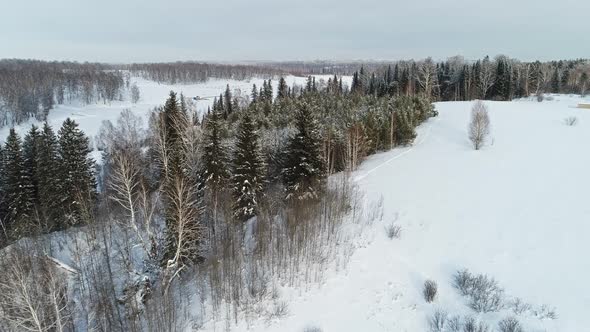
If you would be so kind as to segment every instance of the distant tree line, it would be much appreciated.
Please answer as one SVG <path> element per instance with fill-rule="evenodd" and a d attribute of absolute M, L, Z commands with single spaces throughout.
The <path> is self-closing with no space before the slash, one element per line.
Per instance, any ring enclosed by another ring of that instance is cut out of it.
<path fill-rule="evenodd" d="M 353 91 L 361 91 L 368 94 L 397 96 L 404 95 L 410 96 L 423 95 L 434 101 L 449 101 L 483 99 L 496 100 L 508 100 L 546 93 L 571 93 L 585 95 L 588 91 L 590 71 L 590 60 L 575 60 L 544 62 L 523 62 L 503 56 L 499 56 L 494 59 L 488 57 L 470 63 L 459 57 L 454 57 L 442 62 L 436 62 L 429 58 L 421 61 L 402 61 L 382 67 L 375 71 L 368 71 L 363 67 L 353 73 Z"/>
<path fill-rule="evenodd" d="M 76 99 L 87 104 L 122 99 L 122 90 L 125 86 L 126 82 L 121 71 L 115 70 L 106 65 L 93 63 L 57 62 L 49 62 L 33 60 L 6 59 L 0 61 L 0 126 L 20 123 L 32 117 L 42 121 L 46 119 L 48 112 L 57 104 L 64 104 Z"/>
<path fill-rule="evenodd" d="M 127 67 L 133 75 L 157 82 L 163 83 L 174 84 L 180 83 L 183 84 L 204 82 L 211 78 L 243 80 L 255 77 L 269 77 L 279 75 L 282 71 L 262 66 L 244 65 L 233 65 L 206 63 L 189 62 L 175 62 L 171 63 L 150 63 L 132 64 Z"/>

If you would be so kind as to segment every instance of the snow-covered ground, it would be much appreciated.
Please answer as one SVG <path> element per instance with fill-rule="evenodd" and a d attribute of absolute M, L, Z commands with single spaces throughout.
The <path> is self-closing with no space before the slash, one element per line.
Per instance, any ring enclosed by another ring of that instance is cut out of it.
<path fill-rule="evenodd" d="M 132 77 L 131 84 L 136 83 L 140 90 L 141 98 L 137 104 L 130 103 L 129 97 L 123 102 L 117 101 L 107 103 L 84 105 L 80 103 L 76 103 L 61 105 L 56 105 L 55 109 L 49 111 L 48 122 L 57 131 L 65 119 L 69 117 L 79 123 L 81 128 L 88 136 L 93 137 L 97 134 L 103 120 L 110 120 L 114 123 L 123 109 L 129 109 L 146 119 L 148 114 L 154 107 L 163 105 L 168 97 L 170 91 L 181 92 L 188 98 L 197 97 L 212 97 L 207 99 L 196 101 L 196 108 L 202 114 L 212 105 L 214 96 L 218 96 L 225 91 L 228 83 L 231 90 L 239 89 L 242 95 L 250 96 L 252 88 L 255 83 L 258 88 L 262 87 L 264 79 L 260 78 L 253 78 L 249 80 L 211 79 L 203 83 L 191 84 L 161 84 L 140 78 Z M 288 87 L 296 84 L 303 87 L 307 79 L 306 77 L 285 76 Z M 38 121 L 32 120 L 28 122 L 15 127 L 18 133 L 23 136 L 33 123 L 39 125 Z M 4 142 L 9 131 L 9 127 L 2 127 L 0 131 L 0 142 Z M 317 85 L 322 81 L 327 82 L 331 75 L 315 75 Z M 342 79 L 344 84 L 350 86 L 353 77 L 346 76 Z M 274 93 L 277 93 L 278 78 L 272 80 Z"/>
<path fill-rule="evenodd" d="M 480 151 L 473 151 L 467 138 L 466 130 L 472 102 L 436 103 L 440 115 L 420 127 L 417 140 L 413 147 L 398 149 L 370 157 L 352 177 L 366 194 L 366 201 L 376 201 L 383 197 L 384 220 L 365 233 L 369 244 L 360 246 L 352 256 L 346 273 L 331 272 L 325 283 L 307 292 L 292 290 L 288 317 L 269 325 L 262 321 L 248 329 L 245 323 L 235 328 L 236 331 L 303 331 L 308 327 L 320 327 L 324 332 L 391 331 L 428 331 L 428 319 L 437 308 L 445 309 L 450 315 L 472 315 L 488 323 L 495 332 L 498 321 L 513 314 L 509 308 L 498 313 L 476 314 L 452 286 L 452 276 L 458 269 L 467 268 L 475 273 L 484 273 L 494 277 L 505 290 L 508 299 L 518 297 L 532 305 L 532 310 L 517 316 L 527 331 L 586 331 L 590 325 L 590 292 L 586 289 L 590 263 L 586 256 L 590 251 L 590 205 L 588 201 L 590 194 L 590 110 L 571 108 L 582 99 L 572 96 L 556 96 L 553 101 L 537 102 L 531 99 L 508 102 L 488 102 L 492 126 L 489 144 Z M 432 305 L 425 302 L 421 293 L 425 279 L 434 279 L 439 285 L 439 296 Z M 539 319 L 532 313 L 544 304 L 557 310 L 558 319 Z M 388 239 L 384 228 L 395 220 L 402 228 L 401 239 Z M 575 115 L 580 122 L 575 126 L 565 126 L 563 119 Z"/>
<path fill-rule="evenodd" d="M 590 197 L 590 110 L 573 108 L 582 98 L 562 95 L 540 103 L 531 98 L 510 102 L 486 102 L 490 110 L 492 132 L 488 144 L 480 151 L 474 151 L 467 139 L 466 129 L 472 102 L 436 103 L 439 117 L 431 119 L 419 128 L 416 143 L 410 147 L 370 156 L 351 177 L 364 193 L 366 203 L 383 200 L 384 218 L 364 232 L 345 272 L 328 271 L 324 284 L 311 286 L 310 290 L 284 289 L 282 294 L 289 303 L 289 315 L 269 324 L 263 320 L 233 327 L 234 331 L 302 331 L 307 327 L 317 326 L 325 332 L 368 331 L 428 331 L 428 319 L 439 307 L 452 315 L 473 315 L 485 321 L 495 329 L 499 320 L 511 314 L 511 309 L 481 315 L 474 313 L 452 285 L 452 276 L 458 269 L 467 268 L 476 273 L 485 273 L 497 279 L 509 298 L 518 297 L 537 308 L 544 304 L 557 310 L 558 319 L 538 319 L 531 311 L 517 316 L 528 331 L 584 331 L 590 327 L 590 293 L 586 288 L 590 265 L 586 255 L 590 250 L 590 205 L 587 201 Z M 166 85 L 138 79 L 142 97 L 139 103 L 115 102 L 108 105 L 62 105 L 51 111 L 48 122 L 58 128 L 66 117 L 72 117 L 88 135 L 95 136 L 103 120 L 115 121 L 122 109 L 128 108 L 139 115 L 147 115 L 153 107 L 163 104 L 170 90 L 184 93 L 186 97 L 219 95 L 227 84 L 249 94 L 253 83 L 260 87 L 262 79 L 247 81 L 215 80 L 193 85 Z M 426 278 L 438 282 L 439 294 L 433 305 L 423 301 L 422 288 Z M 384 228 L 394 221 L 403 228 L 400 239 L 388 239 Z M 564 119 L 571 116 L 579 118 L 576 126 L 565 126 Z M 305 78 L 287 77 L 288 84 L 304 84 Z M 197 103 L 200 111 L 206 110 L 213 100 L 204 100 Z M 220 330 L 225 325 L 205 323 L 205 330 Z M 0 128 L 0 142 L 5 139 L 9 128 Z M 22 125 L 17 128 L 22 135 L 30 126 Z"/>

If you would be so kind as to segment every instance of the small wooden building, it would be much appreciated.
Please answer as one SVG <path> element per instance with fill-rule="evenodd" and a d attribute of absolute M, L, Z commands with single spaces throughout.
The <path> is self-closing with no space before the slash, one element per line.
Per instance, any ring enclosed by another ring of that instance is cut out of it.
<path fill-rule="evenodd" d="M 577 107 L 580 108 L 586 109 L 590 109 L 590 103 L 579 103 Z"/>

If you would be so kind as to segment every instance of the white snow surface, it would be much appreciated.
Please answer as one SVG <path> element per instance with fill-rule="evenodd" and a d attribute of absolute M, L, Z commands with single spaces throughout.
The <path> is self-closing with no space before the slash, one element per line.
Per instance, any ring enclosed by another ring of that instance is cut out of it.
<path fill-rule="evenodd" d="M 467 268 L 474 273 L 484 273 L 494 277 L 505 290 L 508 300 L 517 296 L 537 309 L 543 304 L 556 309 L 558 319 L 538 319 L 531 311 L 515 316 L 527 331 L 588 331 L 590 324 L 590 292 L 586 289 L 590 263 L 586 256 L 590 251 L 590 205 L 588 201 L 590 194 L 590 151 L 590 110 L 572 108 L 581 98 L 574 96 L 555 96 L 554 101 L 536 102 L 533 98 L 509 102 L 484 102 L 489 106 L 492 129 L 488 144 L 480 151 L 472 150 L 466 133 L 472 102 L 447 102 L 435 104 L 440 117 L 430 119 L 418 129 L 418 138 L 413 146 L 370 156 L 352 176 L 364 192 L 366 202 L 384 199 L 384 219 L 365 232 L 345 272 L 329 271 L 325 282 L 306 291 L 300 289 L 282 290 L 290 304 L 288 316 L 270 324 L 261 320 L 248 326 L 245 322 L 235 327 L 231 331 L 303 332 L 307 327 L 320 327 L 324 332 L 391 331 L 429 331 L 428 320 L 435 310 L 443 309 L 451 315 L 471 315 L 486 322 L 496 332 L 499 320 L 515 314 L 509 308 L 495 313 L 477 314 L 467 306 L 467 300 L 452 287 L 452 276 L 459 269 Z M 433 304 L 426 303 L 421 295 L 425 279 L 433 279 L 438 283 L 439 293 Z M 388 239 L 384 228 L 394 221 L 403 228 L 400 239 Z M 576 126 L 565 126 L 563 119 L 575 115 L 579 121 Z M 211 331 L 220 330 L 223 323 L 205 325 Z"/>

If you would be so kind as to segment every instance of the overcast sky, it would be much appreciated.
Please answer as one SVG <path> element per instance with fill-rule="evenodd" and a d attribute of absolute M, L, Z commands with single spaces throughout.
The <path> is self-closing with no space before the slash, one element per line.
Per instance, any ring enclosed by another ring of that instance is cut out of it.
<path fill-rule="evenodd" d="M 135 62 L 189 60 L 219 61 L 268 60 L 303 60 L 326 59 L 334 60 L 423 58 L 429 56 L 440 59 L 459 54 L 471 59 L 487 55 L 504 54 L 524 60 L 590 57 L 590 0 L 484 0 L 318 0 L 310 1 L 248 0 L 0 0 L 0 58 L 34 58 L 39 59 L 114 62 Z"/>

